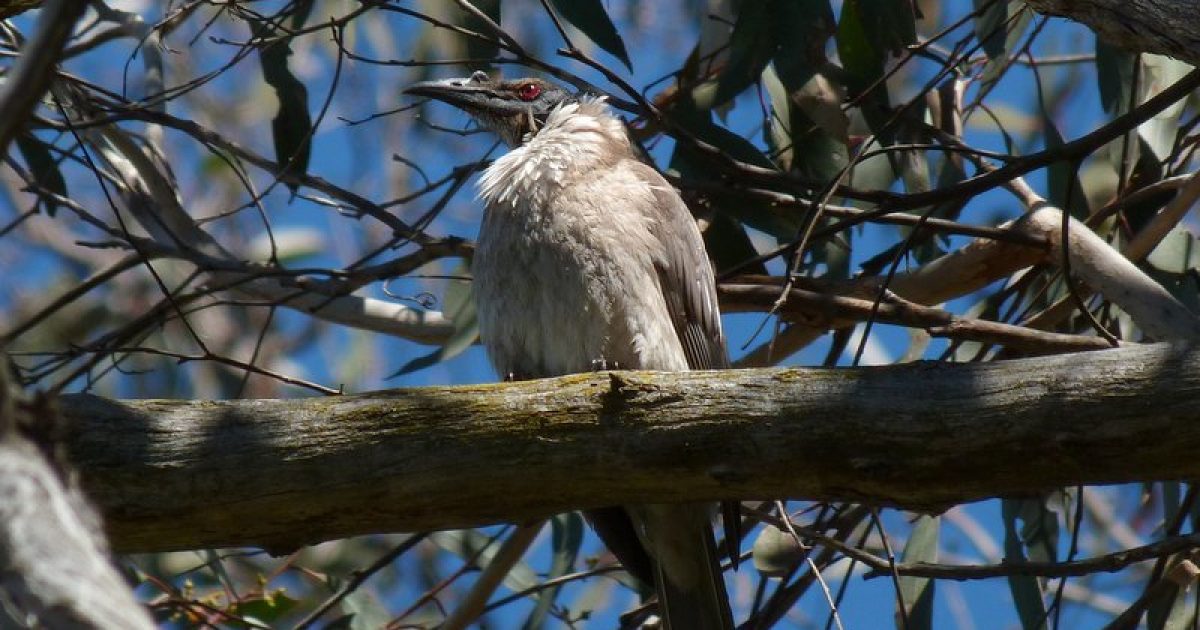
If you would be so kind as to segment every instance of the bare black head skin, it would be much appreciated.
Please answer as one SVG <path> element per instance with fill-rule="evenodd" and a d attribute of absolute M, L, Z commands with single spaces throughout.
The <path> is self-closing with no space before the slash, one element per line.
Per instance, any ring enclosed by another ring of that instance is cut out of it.
<path fill-rule="evenodd" d="M 405 93 L 439 100 L 459 108 L 466 112 L 486 128 L 498 134 L 509 146 L 517 147 L 538 131 L 549 113 L 558 105 L 576 99 L 571 93 L 556 84 L 537 78 L 523 78 L 511 80 L 494 79 L 484 72 L 478 70 L 471 77 L 421 82 L 405 88 Z"/>

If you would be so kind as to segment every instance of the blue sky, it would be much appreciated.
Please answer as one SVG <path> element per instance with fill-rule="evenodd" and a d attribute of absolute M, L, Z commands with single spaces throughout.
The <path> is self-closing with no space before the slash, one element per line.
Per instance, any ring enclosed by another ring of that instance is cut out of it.
<path fill-rule="evenodd" d="M 434 179 L 464 161 L 484 156 L 494 141 L 480 134 L 465 136 L 412 130 L 412 111 L 352 126 L 337 118 L 361 119 L 405 103 L 399 88 L 418 78 L 420 71 L 346 61 L 327 115 L 316 134 L 310 171 L 373 199 L 385 201 L 404 189 L 420 186 L 421 176 L 390 156 L 396 152 L 416 161 Z M 398 378 L 385 378 L 408 361 L 431 351 L 429 347 L 378 335 L 331 328 L 295 356 L 277 358 L 306 378 L 356 392 L 386 387 L 485 382 L 496 380 L 478 345 L 447 362 Z M 618 1 L 607 5 L 635 63 L 631 73 L 602 51 L 592 51 L 635 86 L 644 86 L 679 67 L 695 40 L 700 17 L 682 13 L 677 2 L 639 3 L 636 10 Z M 275 230 L 315 234 L 323 250 L 303 260 L 304 265 L 345 265 L 381 238 L 365 226 L 279 188 L 265 198 Z M 1017 622 L 1004 580 L 981 583 L 940 583 L 936 614 L 939 627 L 1010 628 Z M 270 156 L 269 120 L 274 102 L 249 84 L 257 82 L 257 62 L 253 59 L 201 90 L 204 96 L 260 124 L 236 139 Z M 1069 140 L 1092 130 L 1103 121 L 1091 63 L 1043 68 L 1043 80 L 1049 85 L 1078 71 L 1083 82 L 1052 116 L 1062 134 Z M 361 25 L 348 43 L 358 52 L 383 58 L 419 58 L 428 52 L 411 48 L 428 26 L 394 16 Z M 855 580 L 840 614 L 846 628 L 873 628 L 890 623 L 893 598 L 889 579 Z M 138 94 L 140 59 L 130 61 L 131 46 L 122 41 L 67 66 L 115 90 Z M 544 59 L 555 60 L 560 42 L 537 2 L 507 2 L 503 23 Z M 207 199 L 215 194 L 207 177 L 212 168 L 203 150 L 188 142 L 174 142 L 172 160 L 185 198 Z M 321 46 L 297 45 L 292 67 L 309 86 L 310 108 L 318 109 L 331 89 L 333 60 Z M 1032 50 L 1037 55 L 1091 52 L 1094 38 L 1089 30 L 1064 20 L 1051 20 Z M 480 210 L 471 183 L 454 198 L 431 232 L 472 237 L 476 233 Z M 16 275 L 8 300 L 37 295 L 40 286 L 62 264 L 41 249 L 23 250 L 19 263 L 28 273 Z M 1032 72 L 1020 66 L 1003 79 L 989 102 L 995 108 L 1031 112 L 1036 98 Z M 1001 190 L 993 190 L 972 200 L 961 220 L 989 224 L 1021 212 L 1017 202 Z M 761 145 L 761 107 L 753 93 L 742 95 L 725 119 L 728 127 Z M 222 65 L 233 48 L 202 40 L 193 47 L 179 38 L 167 43 L 188 57 L 195 73 Z M 876 325 L 867 362 L 890 362 L 902 354 L 909 340 L 906 330 Z M 762 320 L 758 314 L 725 317 L 731 354 L 739 356 Z M 968 562 L 985 560 L 959 527 L 943 527 L 943 548 Z M 855 251 L 873 253 L 897 240 L 897 231 L 887 227 L 867 227 L 855 245 Z M 999 536 L 999 503 L 991 501 L 966 507 L 965 512 L 995 537 Z M 966 142 L 980 148 L 1005 151 L 1002 138 L 984 125 L 969 125 Z M 454 128 L 468 128 L 466 116 L 445 106 L 431 105 L 422 110 L 430 119 Z M 414 294 L 426 290 L 440 297 L 447 286 L 442 279 L 394 282 L 392 292 Z M 823 628 L 825 608 L 818 589 L 812 589 L 798 609 Z M 304 334 L 308 321 L 302 314 L 280 312 L 276 329 L 286 334 Z M 820 341 L 787 361 L 788 365 L 817 365 L 823 360 L 828 344 Z M 1102 618 L 1077 606 L 1064 615 L 1064 627 L 1095 627 Z M 115 395 L 135 395 L 149 390 L 133 377 L 120 377 L 110 391 Z M 406 221 L 421 215 L 433 200 L 427 199 L 395 210 Z M 890 511 L 884 521 L 890 533 L 906 535 L 905 516 Z M 577 63 L 559 63 L 599 85 L 608 87 L 601 75 Z M 652 156 L 664 167 L 673 145 L 668 139 L 652 145 Z M 395 612 L 413 593 L 404 588 L 385 604 Z M 544 545 L 528 560 L 536 569 L 550 562 Z M 915 84 L 929 75 L 933 66 L 918 64 L 911 78 Z M 433 76 L 452 76 L 468 72 L 456 67 L 433 68 Z M 1034 190 L 1045 191 L 1045 172 L 1027 177 Z M 516 605 L 501 618 L 506 622 L 518 618 L 529 608 Z M 945 12 L 962 15 L 965 3 L 940 3 Z M 9 201 L 0 203 L 0 216 L 10 216 L 20 208 Z M 969 295 L 949 305 L 953 311 L 969 307 L 975 300 Z M 348 365 L 343 359 L 349 352 L 367 359 L 363 365 Z M 582 590 L 570 586 L 563 601 L 572 601 Z M 182 103 L 173 113 L 186 117 L 194 110 Z M 935 356 L 946 344 L 934 341 L 927 356 Z M 452 273 L 453 268 L 430 269 L 432 275 Z M 1034 144 L 1018 148 L 1024 153 L 1043 148 Z M 373 296 L 385 298 L 382 287 L 371 287 Z M 284 388 L 282 395 L 305 394 Z M 955 237 L 951 247 L 967 242 Z"/>

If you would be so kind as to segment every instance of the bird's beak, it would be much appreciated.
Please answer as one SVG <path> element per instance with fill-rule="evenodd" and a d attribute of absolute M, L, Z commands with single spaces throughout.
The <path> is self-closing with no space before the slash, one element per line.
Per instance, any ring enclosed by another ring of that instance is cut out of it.
<path fill-rule="evenodd" d="M 404 93 L 438 100 L 459 108 L 474 116 L 494 116 L 514 113 L 518 111 L 516 104 L 496 90 L 496 85 L 481 72 L 472 77 L 420 82 L 403 89 Z"/>

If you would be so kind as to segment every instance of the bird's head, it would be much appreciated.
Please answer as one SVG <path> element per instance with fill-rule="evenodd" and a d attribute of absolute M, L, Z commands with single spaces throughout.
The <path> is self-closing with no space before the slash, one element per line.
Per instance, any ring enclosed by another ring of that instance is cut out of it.
<path fill-rule="evenodd" d="M 464 110 L 484 127 L 498 134 L 511 146 L 516 147 L 541 128 L 550 112 L 560 104 L 575 100 L 575 96 L 556 84 L 537 78 L 525 78 L 510 80 L 494 79 L 482 71 L 477 71 L 470 77 L 421 82 L 405 88 L 404 93 L 439 100 Z"/>

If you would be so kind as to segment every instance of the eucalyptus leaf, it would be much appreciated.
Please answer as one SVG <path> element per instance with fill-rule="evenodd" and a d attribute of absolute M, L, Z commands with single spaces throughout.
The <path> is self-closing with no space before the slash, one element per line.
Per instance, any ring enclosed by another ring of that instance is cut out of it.
<path fill-rule="evenodd" d="M 1185 227 L 1177 225 L 1168 232 L 1158 245 L 1147 257 L 1147 262 L 1158 270 L 1178 274 L 1200 269 L 1200 243 L 1197 243 L 1197 237 Z"/>
<path fill-rule="evenodd" d="M 1117 115 L 1127 112 L 1130 102 L 1133 85 L 1134 66 L 1138 54 L 1109 44 L 1097 35 L 1095 43 L 1097 85 L 1099 90 L 1101 103 L 1106 113 Z"/>
<path fill-rule="evenodd" d="M 891 144 L 886 124 L 891 117 L 889 96 L 886 83 L 882 81 L 889 53 L 897 52 L 915 40 L 915 24 L 910 3 L 902 0 L 848 0 L 843 3 L 836 36 L 837 48 L 845 74 L 849 96 L 857 102 L 871 131 L 880 136 L 887 144 Z"/>
<path fill-rule="evenodd" d="M 592 41 L 619 60 L 632 72 L 632 65 L 622 38 L 607 13 L 601 0 L 551 0 L 551 5 L 561 17 L 576 27 Z"/>
<path fill-rule="evenodd" d="M 744 224 L 780 239 L 792 239 L 799 227 L 802 213 L 793 208 L 783 208 L 731 191 L 706 193 L 706 197 L 717 212 L 725 213 Z M 728 155 L 746 163 L 772 169 L 777 167 L 758 148 L 741 136 L 713 122 L 711 112 L 699 110 L 689 99 L 682 99 L 671 110 L 672 118 L 697 138 L 720 149 Z M 667 171 L 687 181 L 718 181 L 722 176 L 710 157 L 701 154 L 684 142 L 677 142 Z"/>
<path fill-rule="evenodd" d="M 988 39 L 985 48 L 991 47 L 996 54 L 988 54 L 989 60 L 980 77 L 982 84 L 989 84 L 995 81 L 1006 68 L 1010 57 L 1017 49 L 1032 20 L 1033 13 L 1022 0 L 997 0 L 992 7 L 995 15 L 989 20 L 994 20 L 995 26 L 985 26 L 984 37 Z M 992 32 L 1002 44 L 998 46 L 991 42 Z M 976 22 L 977 34 L 982 26 Z"/>
<path fill-rule="evenodd" d="M 491 542 L 491 537 L 478 530 L 468 529 L 436 532 L 429 535 L 429 539 L 439 547 L 466 560 L 473 558 L 479 567 L 486 567 L 499 551 L 503 544 L 503 539 Z M 539 582 L 538 576 L 526 562 L 518 561 L 503 578 L 504 586 L 513 592 L 522 591 L 536 586 Z"/>
<path fill-rule="evenodd" d="M 933 611 L 935 583 L 932 579 L 909 576 L 899 577 L 899 588 L 906 610 L 907 623 L 899 626 L 905 630 L 917 630 L 933 628 Z M 922 563 L 936 563 L 938 559 L 938 546 L 940 527 L 940 518 L 935 516 L 921 515 L 916 518 L 902 554 L 902 560 L 905 564 Z"/>
<path fill-rule="evenodd" d="M 347 615 L 341 619 L 346 619 L 346 626 L 352 630 L 372 630 L 386 626 L 392 617 L 370 590 L 360 588 L 352 591 L 341 601 L 340 607 Z"/>
<path fill-rule="evenodd" d="M 846 133 L 847 123 L 835 95 L 822 108 L 814 102 L 822 98 L 813 94 L 821 92 L 827 97 L 834 95 L 826 78 L 818 73 L 810 73 L 804 82 L 791 86 L 784 82 L 773 66 L 765 69 L 762 80 L 770 98 L 771 108 L 767 137 L 776 159 L 782 167 L 790 170 L 803 178 L 818 182 L 827 182 L 838 176 L 850 161 Z M 807 101 L 811 111 L 821 112 L 827 125 L 818 124 L 799 104 Z"/>
<path fill-rule="evenodd" d="M 772 27 L 774 17 L 773 2 L 764 1 L 742 2 L 729 40 L 729 58 L 724 68 L 715 80 L 704 83 L 693 90 L 693 97 L 697 107 L 703 110 L 708 110 L 725 103 L 757 81 L 763 69 L 770 61 L 777 46 Z"/>
<path fill-rule="evenodd" d="M 279 105 L 276 115 L 272 120 L 272 131 L 276 161 L 283 177 L 293 179 L 306 175 L 311 155 L 311 142 L 313 133 L 312 118 L 308 109 L 307 86 L 295 77 L 288 66 L 288 59 L 291 55 L 290 38 L 279 38 L 263 46 L 259 51 L 260 62 L 264 81 L 274 89 Z M 251 22 L 255 36 L 259 38 L 269 38 L 275 35 L 274 29 L 265 21 Z M 294 192 L 299 186 L 290 181 L 285 184 Z"/>
<path fill-rule="evenodd" d="M 713 261 L 718 274 L 739 265 L 741 273 L 748 274 L 765 275 L 769 272 L 761 261 L 742 267 L 748 261 L 757 258 L 759 254 L 744 227 L 736 221 L 727 212 L 714 212 L 709 220 L 709 224 L 703 235 L 706 251 Z"/>
<path fill-rule="evenodd" d="M 755 568 L 763 575 L 769 577 L 783 577 L 802 560 L 806 551 L 799 541 L 790 532 L 782 530 L 772 525 L 765 525 L 759 533 L 752 547 L 752 557 Z"/>
<path fill-rule="evenodd" d="M 1009 3 L 1005 0 L 972 0 L 976 14 L 974 25 L 975 36 L 989 59 L 1000 59 L 1006 57 L 1006 24 L 1009 14 Z"/>
<path fill-rule="evenodd" d="M 552 556 L 551 567 L 545 577 L 547 581 L 555 579 L 573 571 L 582 544 L 584 533 L 583 517 L 577 512 L 571 512 L 558 515 L 551 519 L 552 533 L 551 548 Z M 537 603 L 523 625 L 526 630 L 533 630 L 544 626 L 546 617 L 561 591 L 561 585 L 541 590 L 537 597 Z"/>
<path fill-rule="evenodd" d="M 39 187 L 62 197 L 67 197 L 67 189 L 64 177 L 58 167 L 58 163 L 51 154 L 47 145 L 37 138 L 29 134 L 17 134 L 14 139 L 17 147 L 27 166 L 34 181 Z M 53 217 L 58 209 L 58 202 L 48 197 L 43 196 L 39 199 L 45 211 L 49 216 Z"/>
<path fill-rule="evenodd" d="M 1166 108 L 1138 127 L 1138 133 L 1149 147 L 1158 161 L 1164 161 L 1168 159 L 1174 146 L 1176 136 L 1179 130 L 1179 119 L 1186 106 L 1186 99 L 1181 99 Z M 1142 72 L 1138 102 L 1143 103 L 1175 83 L 1193 69 L 1191 65 L 1165 56 L 1146 53 L 1142 55 Z"/>
<path fill-rule="evenodd" d="M 481 60 L 489 60 L 498 56 L 499 52 L 498 45 L 492 41 L 475 37 L 466 37 L 465 40 L 468 57 L 474 61 L 470 66 L 479 69 L 487 69 L 491 64 Z M 501 20 L 501 0 L 472 0 L 472 4 L 495 23 L 499 24 Z M 483 20 L 473 14 L 465 12 L 460 12 L 462 25 L 473 32 L 485 33 L 489 32 L 484 28 Z"/>
<path fill-rule="evenodd" d="M 1027 519 L 1023 527 L 1018 522 L 1028 517 L 1030 511 L 1036 514 L 1042 509 L 1042 502 L 1030 499 L 1001 499 L 1002 517 L 1005 535 L 1004 542 L 1005 560 L 1011 562 L 1018 562 L 1032 559 L 1026 554 L 1027 544 L 1026 531 L 1031 523 Z M 1011 575 L 1007 578 L 1010 589 L 1022 626 L 1026 630 L 1039 630 L 1045 627 L 1046 611 L 1041 585 L 1036 577 L 1025 575 Z M 1037 559 L 1045 558 L 1044 547 L 1035 543 L 1034 547 L 1041 550 L 1034 554 Z M 1040 517 L 1035 517 L 1032 522 L 1037 523 L 1041 521 Z"/>

